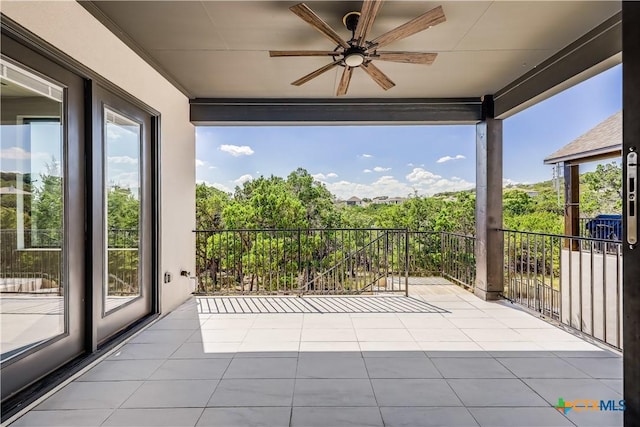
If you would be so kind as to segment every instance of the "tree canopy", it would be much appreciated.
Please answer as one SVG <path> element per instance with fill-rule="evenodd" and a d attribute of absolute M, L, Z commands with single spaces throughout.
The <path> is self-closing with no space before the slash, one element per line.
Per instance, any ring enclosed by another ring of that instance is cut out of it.
<path fill-rule="evenodd" d="M 274 176 L 257 178 L 246 182 L 236 188 L 233 194 L 227 194 L 213 187 L 202 184 L 196 185 L 196 223 L 198 229 L 313 228 L 402 228 L 418 231 L 441 231 L 469 234 L 475 233 L 475 192 L 469 190 L 424 197 L 414 194 L 400 204 L 373 203 L 370 199 L 364 206 L 349 206 L 339 203 L 323 183 L 314 179 L 305 169 L 298 168 L 284 178 Z M 506 188 L 503 193 L 504 227 L 512 229 L 563 234 L 563 202 L 551 180 L 539 183 Z M 616 162 L 597 166 L 596 170 L 582 175 L 581 212 L 582 216 L 594 216 L 601 213 L 616 213 L 621 211 L 621 166 Z"/>

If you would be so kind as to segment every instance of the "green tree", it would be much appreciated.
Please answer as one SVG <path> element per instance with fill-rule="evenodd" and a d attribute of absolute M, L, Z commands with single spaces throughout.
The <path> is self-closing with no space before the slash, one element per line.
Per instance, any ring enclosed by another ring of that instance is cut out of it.
<path fill-rule="evenodd" d="M 581 201 L 580 199 L 581 210 L 585 216 L 593 216 L 604 213 L 619 213 L 622 209 L 622 169 L 620 164 L 616 162 L 612 162 L 607 164 L 598 164 L 594 172 L 588 172 L 582 175 L 581 180 L 584 189 L 581 193 Z"/>
<path fill-rule="evenodd" d="M 215 230 L 224 228 L 223 215 L 224 208 L 230 203 L 230 196 L 226 193 L 211 186 L 202 183 L 196 185 L 196 230 Z"/>
<path fill-rule="evenodd" d="M 510 216 L 523 215 L 531 213 L 535 210 L 535 204 L 532 198 L 524 191 L 515 189 L 517 190 L 508 190 L 503 193 L 503 211 L 505 217 Z"/>
<path fill-rule="evenodd" d="M 299 168 L 290 174 L 287 179 L 287 183 L 290 188 L 292 193 L 300 202 L 306 211 L 306 223 L 313 228 L 317 228 L 336 227 L 339 221 L 339 216 L 336 211 L 333 196 L 327 188 L 321 182 L 317 181 L 303 168 Z"/>
<path fill-rule="evenodd" d="M 107 200 L 107 215 L 108 221 L 107 225 L 109 229 L 130 230 L 137 230 L 139 227 L 139 218 L 140 204 L 138 198 L 135 197 L 131 189 L 115 185 L 108 189 Z"/>
<path fill-rule="evenodd" d="M 292 192 L 289 186 L 282 178 L 272 176 L 268 178 L 263 177 L 244 183 L 242 188 L 236 188 L 234 200 L 223 208 L 222 216 L 225 223 L 230 228 L 305 228 L 309 225 L 306 219 L 306 210 L 302 203 Z"/>
<path fill-rule="evenodd" d="M 63 206 L 63 182 L 59 170 L 59 163 L 54 159 L 51 163 L 46 165 L 46 171 L 40 175 L 40 185 L 34 186 L 32 206 L 32 224 L 39 230 L 62 230 Z"/>

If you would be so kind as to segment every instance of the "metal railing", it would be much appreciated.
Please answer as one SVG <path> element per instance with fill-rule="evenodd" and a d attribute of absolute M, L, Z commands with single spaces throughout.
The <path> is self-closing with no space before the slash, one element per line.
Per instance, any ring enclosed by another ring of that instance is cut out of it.
<path fill-rule="evenodd" d="M 0 233 L 0 292 L 17 293 L 62 294 L 62 271 L 63 271 L 61 246 L 62 242 L 61 230 L 24 230 L 20 232 L 13 229 L 2 229 Z"/>
<path fill-rule="evenodd" d="M 621 348 L 622 315 L 621 311 L 622 297 L 622 249 L 620 241 L 507 230 L 503 230 L 505 245 L 505 261 L 504 296 L 513 301 L 614 347 Z"/>
<path fill-rule="evenodd" d="M 393 292 L 407 293 L 408 255 L 408 231 L 400 229 L 241 229 L 227 230 L 196 231 L 196 275 L 198 280 L 196 294 L 355 294 Z"/>
<path fill-rule="evenodd" d="M 246 229 L 242 230 L 196 230 L 196 293 L 213 295 L 252 294 L 353 294 L 364 293 L 407 292 L 408 277 L 442 275 L 472 289 L 475 278 L 475 237 L 439 232 L 408 231 L 403 229 L 275 229 L 258 230 Z"/>
<path fill-rule="evenodd" d="M 433 231 L 408 231 L 409 241 L 409 249 L 408 253 L 409 273 L 410 276 L 427 276 L 438 275 L 442 273 L 442 233 Z"/>
<path fill-rule="evenodd" d="M 443 232 L 441 235 L 442 246 L 441 244 L 441 270 L 442 276 L 451 280 L 467 288 L 471 289 L 475 286 L 476 270 L 475 247 L 476 240 L 474 236 Z"/>
<path fill-rule="evenodd" d="M 61 229 L 45 230 L 30 230 L 2 229 L 0 233 L 0 293 L 29 293 L 34 294 L 63 293 L 63 237 Z M 138 295 L 138 229 L 111 229 L 107 231 L 108 247 L 108 289 L 110 295 Z"/>

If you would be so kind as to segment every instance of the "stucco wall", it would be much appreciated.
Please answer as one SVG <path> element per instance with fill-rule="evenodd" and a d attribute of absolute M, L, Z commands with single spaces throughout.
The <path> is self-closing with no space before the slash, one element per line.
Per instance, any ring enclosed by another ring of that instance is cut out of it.
<path fill-rule="evenodd" d="M 162 241 L 161 272 L 168 271 L 173 274 L 173 282 L 162 285 L 161 308 L 163 312 L 170 311 L 190 296 L 189 279 L 178 274 L 182 268 L 194 273 L 195 268 L 194 251 L 195 187 L 195 128 L 189 121 L 189 110 L 188 99 L 75 1 L 66 0 L 49 2 L 11 1 L 2 1 L 2 13 L 51 44 L 161 113 L 161 190 Z"/>

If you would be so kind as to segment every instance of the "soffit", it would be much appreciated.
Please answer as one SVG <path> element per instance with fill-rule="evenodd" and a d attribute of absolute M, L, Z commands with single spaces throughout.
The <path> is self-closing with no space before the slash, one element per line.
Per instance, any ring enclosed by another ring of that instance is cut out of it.
<path fill-rule="evenodd" d="M 290 82 L 328 63 L 330 58 L 270 58 L 267 50 L 334 49 L 332 43 L 287 9 L 298 2 L 276 1 L 146 1 L 138 2 L 96 1 L 95 5 L 132 40 L 195 98 L 334 98 L 342 70 L 340 66 L 300 87 L 291 86 Z M 388 50 L 438 52 L 438 57 L 432 66 L 375 61 L 376 65 L 396 83 L 396 87 L 384 92 L 361 70 L 355 71 L 347 97 L 360 98 L 403 98 L 476 97 L 496 92 L 620 10 L 620 3 L 607 1 L 529 2 L 462 2 L 386 1 L 382 7 L 370 33 L 373 38 L 439 5 L 443 7 L 448 22 L 386 46 Z M 361 8 L 361 2 L 309 1 L 308 5 L 347 40 L 350 35 L 341 22 L 344 13 Z"/>

